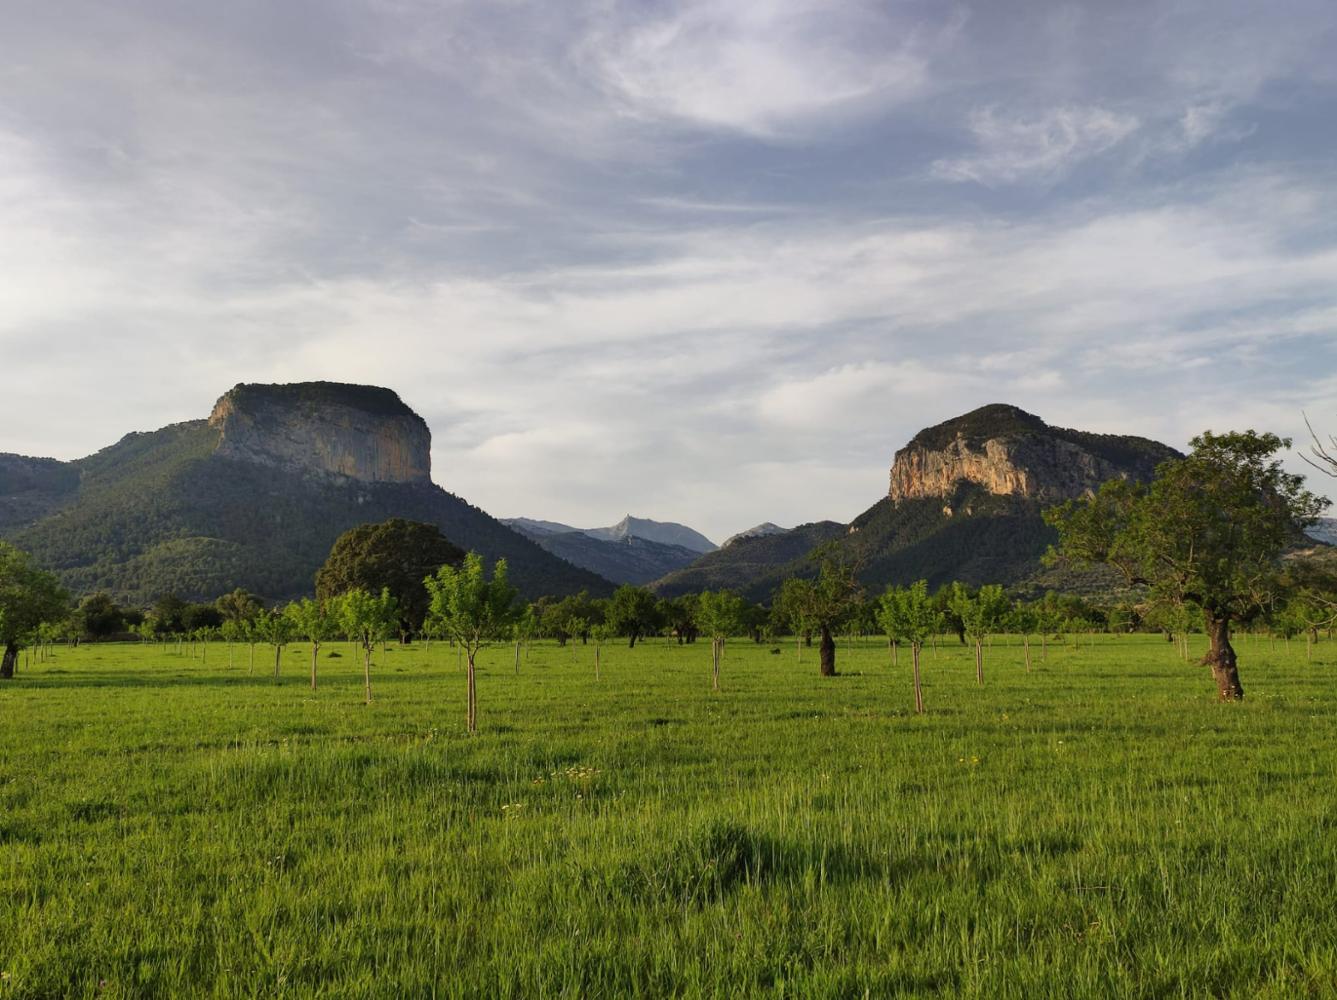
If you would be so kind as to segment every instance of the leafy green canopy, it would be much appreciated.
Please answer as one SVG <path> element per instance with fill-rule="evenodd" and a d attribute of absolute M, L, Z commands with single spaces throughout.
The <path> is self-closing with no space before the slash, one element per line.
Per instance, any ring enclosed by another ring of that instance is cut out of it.
<path fill-rule="evenodd" d="M 385 588 L 396 598 L 402 623 L 410 630 L 421 626 L 428 611 L 429 597 L 423 581 L 444 564 L 458 564 L 464 557 L 464 552 L 445 538 L 434 525 L 396 517 L 377 524 L 364 524 L 345 532 L 335 543 L 325 563 L 316 573 L 316 597 L 321 600 L 327 600 L 358 588 L 375 595 Z"/>
<path fill-rule="evenodd" d="M 0 648 L 15 649 L 27 643 L 39 625 L 63 620 L 68 614 L 69 596 L 53 575 L 36 568 L 28 554 L 5 542 L 0 542 Z"/>
<path fill-rule="evenodd" d="M 739 595 L 727 590 L 702 592 L 697 603 L 695 620 L 699 630 L 715 639 L 724 639 L 741 631 L 744 623 L 745 600 Z"/>
<path fill-rule="evenodd" d="M 1312 523 L 1329 502 L 1305 490 L 1303 476 L 1285 472 L 1275 454 L 1292 442 L 1272 434 L 1249 431 L 1216 435 L 1208 431 L 1194 439 L 1188 457 L 1163 463 L 1148 486 L 1117 480 L 1106 483 L 1094 497 L 1071 501 L 1047 512 L 1046 518 L 1060 533 L 1058 554 L 1081 563 L 1107 563 L 1120 570 L 1129 582 L 1147 586 L 1155 600 L 1171 604 L 1196 603 L 1217 620 L 1248 620 L 1268 605 L 1278 583 L 1281 553 L 1298 539 L 1301 528 Z"/>
<path fill-rule="evenodd" d="M 928 638 L 940 630 L 942 623 L 942 616 L 930 595 L 927 582 L 921 579 L 908 587 L 889 587 L 879 600 L 878 621 L 885 634 L 894 641 L 905 641 L 920 648 Z"/>
<path fill-rule="evenodd" d="M 509 584 L 506 560 L 497 560 L 491 579 L 487 578 L 482 556 L 472 551 L 466 555 L 461 566 L 442 565 L 434 576 L 426 578 L 424 582 L 430 596 L 429 619 L 434 630 L 463 644 L 468 650 L 474 651 L 489 642 L 510 639 L 519 613 L 516 600 L 518 590 Z"/>

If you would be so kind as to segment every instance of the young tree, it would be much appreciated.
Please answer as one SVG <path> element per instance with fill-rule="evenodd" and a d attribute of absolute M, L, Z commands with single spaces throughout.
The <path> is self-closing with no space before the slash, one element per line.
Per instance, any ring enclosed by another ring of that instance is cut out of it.
<path fill-rule="evenodd" d="M 1009 615 L 1006 624 L 1009 629 L 1020 635 L 1023 644 L 1025 668 L 1027 672 L 1031 671 L 1030 636 L 1039 628 L 1039 615 L 1035 608 L 1019 601 Z"/>
<path fill-rule="evenodd" d="M 810 609 L 814 602 L 812 595 L 813 584 L 810 580 L 794 578 L 784 580 L 773 596 L 770 615 L 772 627 L 776 632 L 791 631 L 796 640 L 796 659 L 802 663 L 802 649 L 805 641 L 809 641 L 815 626 L 810 617 Z"/>
<path fill-rule="evenodd" d="M 69 596 L 54 576 L 36 568 L 26 553 L 7 543 L 0 541 L 0 651 L 0 679 L 12 679 L 16 669 L 19 651 L 42 622 L 57 622 L 68 617 Z"/>
<path fill-rule="evenodd" d="M 983 686 L 983 645 L 985 640 L 1000 627 L 1011 608 L 1003 588 L 998 585 L 984 585 L 972 598 L 964 586 L 955 583 L 949 600 L 951 609 L 960 620 L 967 636 L 974 646 L 977 684 Z"/>
<path fill-rule="evenodd" d="M 617 633 L 612 627 L 605 623 L 600 623 L 589 627 L 588 632 L 595 648 L 594 664 L 596 681 L 600 679 L 601 656 L 601 645 L 616 637 Z"/>
<path fill-rule="evenodd" d="M 298 635 L 305 637 L 311 645 L 311 660 L 310 683 L 312 690 L 317 689 L 317 669 L 319 650 L 322 643 L 334 636 L 338 626 L 338 616 L 332 602 L 304 598 L 288 605 L 284 612 L 293 625 Z"/>
<path fill-rule="evenodd" d="M 879 601 L 879 620 L 887 634 L 902 638 L 910 643 L 912 655 L 915 711 L 922 714 L 925 710 L 922 692 L 920 665 L 921 654 L 924 642 L 941 628 L 941 615 L 929 593 L 927 582 L 922 580 L 907 588 L 888 588 Z"/>
<path fill-rule="evenodd" d="M 1120 570 L 1129 582 L 1148 586 L 1154 600 L 1176 604 L 1192 602 L 1201 608 L 1210 646 L 1203 663 L 1211 667 L 1220 701 L 1240 700 L 1244 695 L 1230 633 L 1233 622 L 1248 622 L 1265 609 L 1279 577 L 1281 555 L 1303 527 L 1311 524 L 1328 503 L 1305 489 L 1302 476 L 1285 472 L 1274 455 L 1291 441 L 1253 430 L 1219 435 L 1207 432 L 1194 439 L 1188 457 L 1162 463 L 1150 485 L 1117 480 L 1106 483 L 1094 497 L 1068 502 L 1045 515 L 1060 534 L 1058 554 L 1079 563 L 1106 563 Z"/>
<path fill-rule="evenodd" d="M 262 640 L 270 644 L 274 650 L 274 676 L 277 681 L 280 675 L 281 656 L 283 648 L 296 637 L 297 631 L 294 621 L 277 609 L 262 614 L 256 619 L 256 629 Z"/>
<path fill-rule="evenodd" d="M 728 590 L 707 591 L 700 594 L 696 612 L 696 624 L 700 631 L 712 637 L 712 689 L 719 691 L 720 666 L 725 642 L 729 636 L 737 634 L 743 624 L 743 615 L 746 603 L 741 596 Z"/>
<path fill-rule="evenodd" d="M 515 644 L 514 671 L 519 675 L 522 646 L 526 646 L 532 639 L 538 628 L 538 617 L 532 604 L 527 606 L 517 617 L 511 634 Z"/>
<path fill-rule="evenodd" d="M 470 551 L 459 568 L 446 564 L 424 582 L 430 595 L 429 614 L 444 632 L 462 645 L 467 657 L 467 705 L 466 720 L 468 732 L 473 733 L 477 730 L 476 657 L 478 650 L 492 641 L 503 640 L 510 635 L 518 614 L 516 603 L 517 590 L 508 583 L 506 560 L 497 560 L 490 580 L 486 577 L 482 556 Z"/>
<path fill-rule="evenodd" d="M 337 607 L 339 626 L 346 635 L 361 647 L 363 654 L 365 703 L 370 704 L 372 700 L 371 675 L 371 658 L 376 642 L 382 641 L 392 635 L 398 626 L 399 612 L 396 600 L 386 587 L 377 595 L 373 595 L 359 587 L 349 591 L 339 598 Z"/>

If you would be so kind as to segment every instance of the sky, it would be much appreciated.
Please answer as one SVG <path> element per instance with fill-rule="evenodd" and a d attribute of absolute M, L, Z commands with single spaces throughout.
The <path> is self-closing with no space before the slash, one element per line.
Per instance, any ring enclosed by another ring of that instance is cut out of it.
<path fill-rule="evenodd" d="M 1011 402 L 1065 427 L 1150 436 L 1182 448 L 1199 431 L 1260 428 L 1297 438 L 1286 464 L 1300 471 L 1305 411 L 1322 434 L 1337 432 L 1337 5 L 1328 0 L 1101 0 L 621 2 L 617 0 L 0 0 L 0 451 L 75 459 L 136 431 L 203 416 L 232 384 L 323 379 L 392 386 L 431 425 L 435 481 L 492 513 L 601 526 L 628 514 L 687 523 L 716 539 L 763 521 L 850 520 L 884 494 L 892 456 L 917 430 L 990 402 Z"/>

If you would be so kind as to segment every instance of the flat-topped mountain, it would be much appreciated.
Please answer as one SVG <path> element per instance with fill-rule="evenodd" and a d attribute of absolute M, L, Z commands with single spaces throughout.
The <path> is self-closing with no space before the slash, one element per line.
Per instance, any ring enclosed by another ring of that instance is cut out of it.
<path fill-rule="evenodd" d="M 654 583 L 655 590 L 670 596 L 707 587 L 730 587 L 756 600 L 766 600 L 786 577 L 814 574 L 813 550 L 827 545 L 859 564 L 862 580 L 873 589 L 924 578 L 934 587 L 949 582 L 1018 584 L 1035 576 L 1055 533 L 1043 522 L 1042 510 L 1065 499 L 1080 496 L 1112 478 L 1150 479 L 1158 463 L 1179 455 L 1171 448 L 1145 438 L 1090 433 L 1048 426 L 1042 419 L 1016 407 L 996 403 L 922 430 L 894 455 L 888 494 L 847 525 L 825 520 L 784 532 L 743 537 Z"/>
<path fill-rule="evenodd" d="M 320 382 L 278 386 L 241 385 L 222 396 L 208 420 L 187 421 L 152 432 L 127 434 L 119 443 L 75 462 L 0 456 L 0 534 L 29 551 L 77 594 L 104 589 L 121 601 L 147 603 L 166 593 L 206 600 L 239 586 L 271 599 L 284 599 L 313 592 L 313 575 L 342 531 L 395 517 L 435 524 L 453 544 L 480 552 L 489 561 L 507 558 L 513 582 L 527 595 L 611 592 L 609 581 L 561 559 L 430 481 L 430 433 L 425 422 L 388 389 Z"/>
<path fill-rule="evenodd" d="M 393 390 L 379 387 L 320 382 L 281 385 L 239 384 L 218 400 L 207 423 L 220 433 L 216 455 L 313 475 L 375 483 L 427 483 L 431 482 L 430 431 L 424 419 L 404 404 Z"/>
<path fill-rule="evenodd" d="M 1022 497 L 1050 503 L 1081 496 L 1113 478 L 1149 479 L 1160 462 L 1178 455 L 1172 448 L 1146 438 L 1098 434 L 1048 426 L 1042 419 L 1010 404 L 991 404 L 919 432 L 910 442 L 896 453 L 890 473 L 889 497 L 893 501 L 928 498 L 949 499 L 963 482 L 978 485 L 990 494 Z"/>

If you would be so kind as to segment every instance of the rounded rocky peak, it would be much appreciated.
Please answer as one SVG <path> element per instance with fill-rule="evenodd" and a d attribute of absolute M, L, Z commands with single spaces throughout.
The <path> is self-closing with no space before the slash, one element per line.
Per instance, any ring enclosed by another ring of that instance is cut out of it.
<path fill-rule="evenodd" d="M 220 398 L 208 421 L 221 435 L 216 453 L 223 457 L 277 467 L 305 474 L 381 483 L 407 483 L 430 482 L 430 432 L 425 421 L 388 388 L 329 382 L 309 382 L 286 384 L 239 384 Z"/>
<path fill-rule="evenodd" d="M 946 448 L 959 438 L 976 445 L 988 440 L 1047 430 L 1048 426 L 1042 418 L 1011 404 L 992 403 L 922 430 L 909 442 L 909 446 L 936 451 Z"/>

